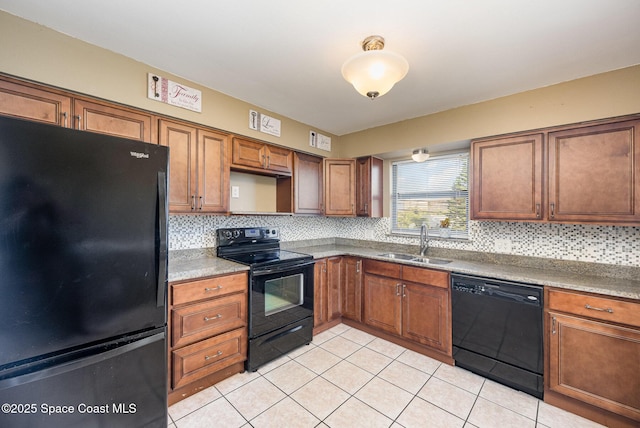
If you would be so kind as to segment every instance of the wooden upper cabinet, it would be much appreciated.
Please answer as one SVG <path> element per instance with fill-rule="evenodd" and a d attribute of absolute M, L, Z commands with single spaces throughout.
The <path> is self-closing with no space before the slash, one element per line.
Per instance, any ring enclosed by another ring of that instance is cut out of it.
<path fill-rule="evenodd" d="M 549 220 L 556 221 L 611 223 L 627 223 L 640 224 L 640 121 L 636 120 L 562 130 L 549 134 Z"/>
<path fill-rule="evenodd" d="M 323 190 L 323 158 L 295 152 L 294 157 L 293 192 L 294 196 L 293 201 L 293 212 L 301 214 L 322 214 Z"/>
<path fill-rule="evenodd" d="M 169 178 L 169 212 L 195 212 L 195 198 L 197 190 L 197 131 L 194 127 L 165 120 L 159 120 L 159 143 L 170 148 Z"/>
<path fill-rule="evenodd" d="M 228 137 L 224 134 L 191 126 L 186 124 L 165 120 L 159 120 L 159 144 L 170 147 L 169 208 L 170 212 L 227 212 L 229 201 Z"/>
<path fill-rule="evenodd" d="M 198 167 L 198 192 L 201 199 L 199 210 L 202 212 L 209 212 L 224 213 L 229 211 L 229 202 L 230 172 L 228 164 L 228 138 L 226 134 L 205 130 L 198 130 L 198 154 L 199 158 Z"/>
<path fill-rule="evenodd" d="M 83 99 L 75 99 L 74 104 L 73 127 L 77 129 L 106 134 L 147 142 L 152 142 L 152 128 L 153 116 L 141 111 L 123 108 L 113 105 L 109 105 L 98 103 Z"/>
<path fill-rule="evenodd" d="M 356 159 L 356 213 L 358 216 L 375 217 L 383 217 L 383 187 L 382 183 L 383 177 L 383 160 L 373 157 L 364 157 Z"/>
<path fill-rule="evenodd" d="M 324 214 L 328 216 L 355 216 L 356 212 L 355 205 L 356 192 L 355 175 L 355 159 L 324 159 Z"/>
<path fill-rule="evenodd" d="M 37 88 L 10 81 L 0 80 L 0 114 L 55 125 L 66 127 L 71 127 L 71 115 L 72 99 L 70 96 L 55 92 Z"/>
<path fill-rule="evenodd" d="M 266 144 L 261 142 L 237 138 L 233 138 L 231 166 L 237 169 L 253 171 L 258 173 L 291 175 L 293 167 L 293 153 L 291 150 Z"/>
<path fill-rule="evenodd" d="M 543 216 L 543 134 L 539 133 L 502 138 L 474 141 L 471 146 L 472 168 L 471 219 L 478 220 L 541 220 Z"/>

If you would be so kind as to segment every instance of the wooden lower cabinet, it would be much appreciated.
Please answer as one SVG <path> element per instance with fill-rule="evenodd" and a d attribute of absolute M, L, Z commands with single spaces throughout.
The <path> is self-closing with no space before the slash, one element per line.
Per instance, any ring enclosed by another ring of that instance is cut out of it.
<path fill-rule="evenodd" d="M 169 295 L 169 324 L 168 328 L 169 346 L 169 403 L 173 404 L 231 375 L 244 371 L 244 364 L 247 354 L 248 337 L 247 326 L 248 278 L 245 272 L 235 274 L 223 275 L 192 281 L 171 283 Z"/>
<path fill-rule="evenodd" d="M 386 278 L 375 275 L 365 274 L 364 279 L 364 315 L 363 319 L 364 323 L 371 326 L 390 333 L 398 335 L 402 335 L 402 303 L 400 291 L 402 286 L 399 279 Z"/>
<path fill-rule="evenodd" d="M 338 256 L 321 259 L 315 262 L 314 281 L 314 335 L 340 323 L 341 319 L 341 305 L 342 257 Z"/>
<path fill-rule="evenodd" d="M 245 361 L 248 341 L 246 328 L 240 328 L 235 330 L 213 337 L 179 349 L 171 352 L 171 359 L 173 363 L 173 370 L 171 380 L 171 385 L 174 390 L 187 385 L 194 381 L 215 373 L 230 365 Z"/>
<path fill-rule="evenodd" d="M 362 282 L 363 278 L 362 267 L 363 260 L 357 257 L 343 256 L 342 266 L 344 271 L 343 276 L 341 307 L 342 313 L 342 317 L 354 320 L 360 322 L 362 319 Z"/>
<path fill-rule="evenodd" d="M 452 356 L 449 279 L 447 272 L 372 260 L 364 260 L 363 298 L 363 315 L 362 322 L 366 325 L 389 334 L 403 338 L 415 344 L 424 345 L 440 354 L 448 357 Z"/>
<path fill-rule="evenodd" d="M 635 302 L 613 299 L 602 296 L 553 290 L 547 290 L 547 363 L 545 401 L 562 408 L 566 403 L 573 404 L 568 410 L 609 426 L 639 426 L 640 420 L 640 304 Z M 597 412 L 593 409 L 600 409 L 605 412 Z M 582 402 L 582 407 L 574 405 Z M 628 421 L 620 420 L 620 415 Z"/>
<path fill-rule="evenodd" d="M 449 326 L 450 319 L 449 312 L 449 291 L 442 288 L 421 284 L 406 282 L 403 286 L 403 312 L 402 335 L 406 338 L 431 347 L 446 353 L 451 351 L 451 330 Z"/>

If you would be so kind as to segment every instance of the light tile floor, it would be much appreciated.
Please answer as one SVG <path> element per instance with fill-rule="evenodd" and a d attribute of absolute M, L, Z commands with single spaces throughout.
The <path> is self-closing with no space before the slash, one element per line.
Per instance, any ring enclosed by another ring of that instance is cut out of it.
<path fill-rule="evenodd" d="M 531 396 L 514 390 L 457 367 L 453 367 L 345 325 L 341 324 L 314 337 L 312 344 L 298 349 L 264 366 L 257 371 L 238 374 L 174 405 L 169 408 L 169 428 L 217 427 L 222 428 L 248 427 L 265 428 L 269 427 L 288 428 L 319 427 L 326 428 L 381 427 L 404 428 L 421 427 L 492 428 L 499 427 L 536 428 L 592 428 L 600 425 L 547 404 Z"/>

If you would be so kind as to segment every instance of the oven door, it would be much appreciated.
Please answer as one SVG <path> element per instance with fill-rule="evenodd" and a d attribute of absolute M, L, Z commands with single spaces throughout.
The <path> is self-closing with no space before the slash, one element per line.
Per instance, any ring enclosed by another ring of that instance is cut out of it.
<path fill-rule="evenodd" d="M 251 290 L 249 300 L 250 317 L 249 322 L 249 337 L 254 338 L 305 318 L 313 316 L 314 270 L 314 260 L 309 260 L 299 262 L 273 265 L 261 268 L 253 268 L 251 272 Z"/>

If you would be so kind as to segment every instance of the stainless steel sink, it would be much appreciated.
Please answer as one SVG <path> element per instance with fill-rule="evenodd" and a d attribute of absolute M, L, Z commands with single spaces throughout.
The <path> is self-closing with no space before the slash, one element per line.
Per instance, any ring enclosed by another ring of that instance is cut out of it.
<path fill-rule="evenodd" d="M 433 258 L 425 257 L 416 257 L 412 259 L 411 260 L 411 261 L 422 262 L 420 263 L 439 264 L 447 264 L 453 262 L 450 260 Z"/>
<path fill-rule="evenodd" d="M 385 253 L 380 255 L 381 257 L 385 257 L 387 258 L 400 260 L 413 261 L 421 263 L 432 264 L 446 264 L 451 263 L 451 260 L 442 259 L 426 257 L 412 255 L 408 254 L 400 253 Z"/>
<path fill-rule="evenodd" d="M 417 256 L 407 254 L 399 253 L 383 253 L 385 254 L 380 254 L 381 257 L 385 257 L 393 259 L 406 260 L 412 260 Z"/>

